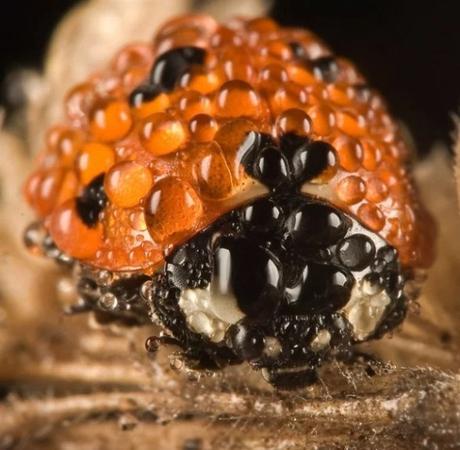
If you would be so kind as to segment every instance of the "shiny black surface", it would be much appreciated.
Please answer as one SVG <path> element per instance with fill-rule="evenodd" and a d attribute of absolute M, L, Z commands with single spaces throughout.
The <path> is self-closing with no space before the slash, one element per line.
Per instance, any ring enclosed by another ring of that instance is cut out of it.
<path fill-rule="evenodd" d="M 82 194 L 76 200 L 76 208 L 80 218 L 89 227 L 94 227 L 97 223 L 100 212 L 104 209 L 108 199 L 105 193 L 103 183 L 105 174 L 100 174 L 91 181 L 85 188 Z"/>
<path fill-rule="evenodd" d="M 129 96 L 129 102 L 132 107 L 137 107 L 143 103 L 151 100 L 155 98 L 158 94 L 162 92 L 162 90 L 159 86 L 148 84 L 143 84 L 135 89 Z"/>
<path fill-rule="evenodd" d="M 385 290 L 391 301 L 369 337 L 377 336 L 397 325 L 405 316 L 406 300 L 403 294 L 404 279 L 401 274 L 396 251 L 375 234 L 361 226 L 357 219 L 329 203 L 301 192 L 302 183 L 322 174 L 336 153 L 329 144 L 290 134 L 282 135 L 278 141 L 266 134 L 250 132 L 237 150 L 247 173 L 265 185 L 269 193 L 227 213 L 174 251 L 166 260 L 165 268 L 154 277 L 153 310 L 182 346 L 185 354 L 203 368 L 248 361 L 253 367 L 266 368 L 266 378 L 274 384 L 292 387 L 315 379 L 315 369 L 333 353 L 349 351 L 355 339 L 352 324 L 347 321 L 343 309 L 350 300 L 355 286 L 366 281 L 376 290 Z M 203 315 L 211 314 L 214 299 L 232 303 L 231 308 L 237 307 L 243 318 L 228 327 L 224 341 L 216 343 L 191 329 L 179 302 L 184 289 L 210 289 L 210 310 L 201 311 Z M 313 343 L 320 332 L 325 336 L 323 345 Z M 322 61 L 330 69 L 331 61 Z"/>
<path fill-rule="evenodd" d="M 345 266 L 351 269 L 360 270 L 370 265 L 374 258 L 375 251 L 375 247 L 371 239 L 363 235 L 355 235 L 341 241 L 337 251 L 339 259 Z"/>
<path fill-rule="evenodd" d="M 194 65 L 199 65 L 203 64 L 206 53 L 204 49 L 196 47 L 178 47 L 170 50 L 164 53 L 157 58 L 152 69 L 150 81 L 152 85 L 156 86 L 160 89 L 166 91 L 172 91 L 180 79 L 181 76 Z"/>
<path fill-rule="evenodd" d="M 310 61 L 309 63 L 312 69 L 315 76 L 322 81 L 328 83 L 332 83 L 336 81 L 339 73 L 339 68 L 337 63 L 335 57 L 325 56 Z"/>
<path fill-rule="evenodd" d="M 328 168 L 330 163 L 334 163 L 336 156 L 334 148 L 329 144 L 322 141 L 313 141 L 307 137 L 297 135 L 290 133 L 281 136 L 277 141 L 267 134 L 251 131 L 247 136 L 245 140 L 240 146 L 241 160 L 248 174 L 259 181 L 273 191 L 299 190 L 302 184 L 319 176 Z"/>
<path fill-rule="evenodd" d="M 388 310 L 370 337 L 379 335 L 397 325 L 405 316 L 406 300 L 402 291 L 404 282 L 395 251 L 382 240 L 364 230 L 355 219 L 327 203 L 305 195 L 291 192 L 287 194 L 275 192 L 227 213 L 206 229 L 181 246 L 167 258 L 166 268 L 154 277 L 153 308 L 161 321 L 181 344 L 186 355 L 196 361 L 204 361 L 201 368 L 231 364 L 247 361 L 255 367 L 268 369 L 267 376 L 274 384 L 295 377 L 294 372 L 303 372 L 303 380 L 314 379 L 313 371 L 332 353 L 349 351 L 354 340 L 351 326 L 340 311 L 349 300 L 357 278 L 368 281 L 386 291 L 391 300 Z M 217 296 L 236 302 L 244 317 L 229 328 L 223 342 L 217 344 L 190 329 L 178 301 L 185 288 L 211 288 L 211 300 Z M 330 341 L 324 348 L 313 351 L 311 344 L 318 332 L 328 330 Z M 270 339 L 275 339 L 279 348 L 274 354 L 264 352 Z"/>
<path fill-rule="evenodd" d="M 460 85 L 457 80 L 460 69 L 460 34 L 458 30 L 458 0 L 446 0 L 442 2 L 421 2 L 416 0 L 375 2 L 356 0 L 352 2 L 342 2 L 322 0 L 275 0 L 269 14 L 285 26 L 296 26 L 310 29 L 324 40 L 336 54 L 351 59 L 375 88 L 385 96 L 394 115 L 402 120 L 409 128 L 414 136 L 419 152 L 427 153 L 437 141 L 443 142 L 447 148 L 451 148 L 451 132 L 453 128 L 451 112 L 457 110 L 460 99 Z M 4 44 L 0 58 L 0 81 L 12 70 L 19 68 L 31 68 L 40 70 L 51 33 L 61 18 L 78 0 L 47 0 L 45 9 L 42 2 L 8 2 L 8 11 L 1 15 L 0 38 Z M 3 89 L 2 106 L 13 106 L 26 100 L 16 83 L 19 78 L 16 73 L 9 76 L 9 85 L 16 85 L 17 89 Z"/>

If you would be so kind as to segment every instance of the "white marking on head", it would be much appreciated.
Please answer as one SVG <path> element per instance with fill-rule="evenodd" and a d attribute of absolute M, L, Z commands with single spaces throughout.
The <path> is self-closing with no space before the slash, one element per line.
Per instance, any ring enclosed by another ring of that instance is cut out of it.
<path fill-rule="evenodd" d="M 236 323 L 244 317 L 243 313 L 238 307 L 236 299 L 231 293 L 220 295 L 215 292 L 211 293 L 209 285 L 206 289 L 185 289 L 181 294 L 179 301 L 179 305 L 186 318 L 187 323 L 191 330 L 207 337 L 213 342 L 220 342 L 224 339 L 225 333 L 229 326 Z"/>
<path fill-rule="evenodd" d="M 343 307 L 341 311 L 352 327 L 355 340 L 360 341 L 364 340 L 375 331 L 381 320 L 387 307 L 391 301 L 390 297 L 382 287 L 376 284 L 372 284 L 364 281 L 365 282 L 356 282 L 352 290 L 350 298 L 347 304 Z"/>

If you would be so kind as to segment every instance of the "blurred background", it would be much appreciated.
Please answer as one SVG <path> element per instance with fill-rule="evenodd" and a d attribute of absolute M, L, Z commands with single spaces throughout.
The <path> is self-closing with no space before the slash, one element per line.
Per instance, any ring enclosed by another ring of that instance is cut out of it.
<path fill-rule="evenodd" d="M 411 0 L 393 1 L 355 0 L 349 1 L 307 0 L 273 0 L 272 16 L 284 25 L 304 26 L 316 32 L 328 43 L 337 54 L 345 56 L 354 61 L 368 79 L 387 99 L 394 114 L 406 123 L 414 137 L 420 153 L 425 154 L 438 142 L 450 148 L 454 113 L 458 112 L 460 101 L 460 3 L 456 0 L 424 2 Z M 27 67 L 40 68 L 48 40 L 54 28 L 62 17 L 78 0 L 45 0 L 32 2 L 24 0 L 17 0 L 8 4 L 8 12 L 0 15 L 0 79 L 2 83 L 0 103 L 7 107 L 11 103 L 5 81 L 15 69 Z"/>

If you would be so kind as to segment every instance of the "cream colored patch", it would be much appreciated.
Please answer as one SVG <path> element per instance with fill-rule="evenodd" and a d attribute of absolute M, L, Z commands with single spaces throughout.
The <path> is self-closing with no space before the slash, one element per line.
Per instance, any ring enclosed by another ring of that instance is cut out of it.
<path fill-rule="evenodd" d="M 179 305 L 185 315 L 187 323 L 191 330 L 207 337 L 213 342 L 221 342 L 224 338 L 225 332 L 230 325 L 234 324 L 244 317 L 243 313 L 238 307 L 236 299 L 231 295 L 220 295 L 212 294 L 209 287 L 205 289 L 187 289 L 183 291 L 179 300 Z"/>
<path fill-rule="evenodd" d="M 315 352 L 319 351 L 323 349 L 330 344 L 331 336 L 328 330 L 323 329 L 322 331 L 321 329 L 313 340 L 310 345 L 311 350 Z"/>
<path fill-rule="evenodd" d="M 266 337 L 265 339 L 264 354 L 269 357 L 272 358 L 276 358 L 281 352 L 282 348 L 280 343 L 278 339 L 274 337 Z"/>
<path fill-rule="evenodd" d="M 301 188 L 301 192 L 324 200 L 333 203 L 337 198 L 335 194 L 332 190 L 329 184 L 316 184 L 309 182 L 303 184 Z"/>
<path fill-rule="evenodd" d="M 247 178 L 242 185 L 235 189 L 231 197 L 226 200 L 225 209 L 229 210 L 239 206 L 247 203 L 252 200 L 256 199 L 268 194 L 269 190 L 263 185 L 258 181 L 251 178 Z"/>
<path fill-rule="evenodd" d="M 354 337 L 357 341 L 365 340 L 369 335 L 373 333 L 380 322 L 382 318 L 386 308 L 389 304 L 391 300 L 387 293 L 377 285 L 372 285 L 366 282 L 357 282 L 352 290 L 350 300 L 341 311 L 352 326 Z"/>

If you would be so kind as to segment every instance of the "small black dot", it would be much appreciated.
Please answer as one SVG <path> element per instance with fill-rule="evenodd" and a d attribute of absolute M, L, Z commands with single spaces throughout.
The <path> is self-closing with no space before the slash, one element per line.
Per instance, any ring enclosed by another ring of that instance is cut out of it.
<path fill-rule="evenodd" d="M 325 56 L 310 61 L 311 66 L 313 70 L 315 76 L 322 81 L 327 83 L 331 83 L 335 82 L 338 76 L 339 72 L 339 67 L 334 57 L 330 56 Z"/>
<path fill-rule="evenodd" d="M 445 331 L 441 333 L 440 338 L 440 339 L 443 344 L 450 344 L 452 341 L 452 336 L 449 332 Z"/>
<path fill-rule="evenodd" d="M 91 181 L 85 188 L 81 196 L 77 197 L 76 202 L 76 209 L 82 221 L 89 227 L 94 227 L 98 221 L 100 212 L 104 209 L 108 200 L 104 190 L 104 186 L 103 183 L 105 174 L 100 174 Z"/>

